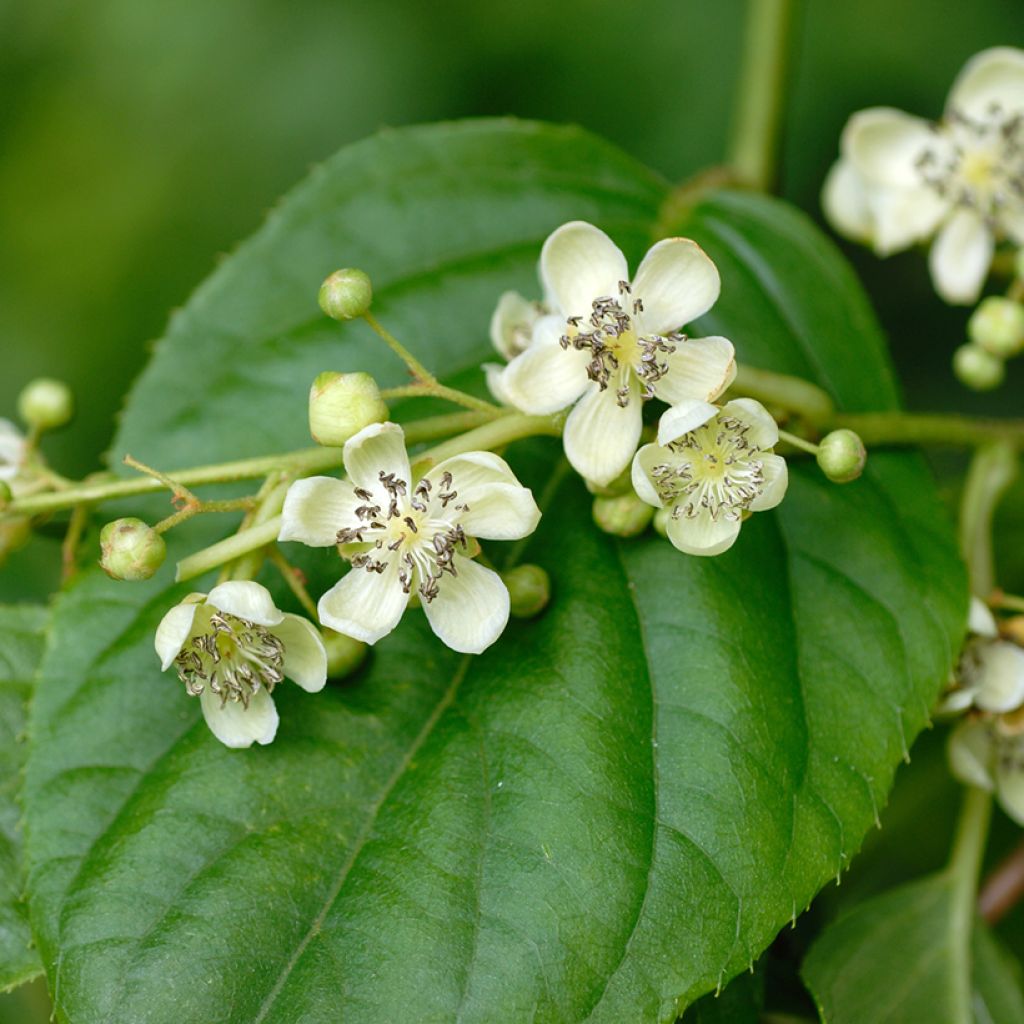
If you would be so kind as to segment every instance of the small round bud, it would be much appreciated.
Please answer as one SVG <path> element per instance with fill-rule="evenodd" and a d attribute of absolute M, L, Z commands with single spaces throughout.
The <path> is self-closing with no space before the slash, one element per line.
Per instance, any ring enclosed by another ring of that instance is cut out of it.
<path fill-rule="evenodd" d="M 978 391 L 990 390 L 1000 386 L 1005 376 L 1005 368 L 1003 360 L 975 344 L 966 344 L 956 350 L 953 357 L 953 367 L 955 375 L 965 386 Z"/>
<path fill-rule="evenodd" d="M 74 410 L 73 396 L 70 389 L 64 382 L 51 378 L 37 378 L 25 386 L 18 397 L 17 406 L 20 417 L 29 427 L 42 431 L 53 430 L 63 426 L 71 420 Z"/>
<path fill-rule="evenodd" d="M 621 537 L 631 537 L 639 535 L 648 527 L 654 515 L 655 508 L 640 500 L 633 492 L 615 497 L 599 497 L 594 500 L 592 511 L 594 521 L 600 529 L 607 533 Z"/>
<path fill-rule="evenodd" d="M 370 424 L 387 421 L 389 413 L 374 379 L 367 373 L 341 373 L 328 371 L 318 375 L 311 388 L 309 399 L 309 422 L 311 435 L 318 444 L 330 447 L 341 447 L 351 437 Z"/>
<path fill-rule="evenodd" d="M 656 532 L 663 538 L 667 538 L 667 526 L 671 516 L 672 510 L 666 507 L 656 509 L 653 521 L 653 525 Z"/>
<path fill-rule="evenodd" d="M 968 320 L 967 331 L 970 341 L 994 356 L 1005 359 L 1020 353 L 1024 347 L 1024 305 L 1006 298 L 993 296 L 983 300 Z"/>
<path fill-rule="evenodd" d="M 517 618 L 529 618 L 535 616 L 545 608 L 550 598 L 550 583 L 548 573 L 539 566 L 532 564 L 524 564 L 502 573 L 502 578 L 509 592 L 511 615 Z"/>
<path fill-rule="evenodd" d="M 2 511 L 9 505 L 13 498 L 13 493 L 9 485 L 6 481 L 0 480 L 0 511 Z"/>
<path fill-rule="evenodd" d="M 160 567 L 166 557 L 166 546 L 162 536 L 146 523 L 136 518 L 129 517 L 115 520 L 106 524 L 100 534 L 101 555 L 100 564 L 107 575 L 117 580 L 138 581 L 150 578 Z"/>
<path fill-rule="evenodd" d="M 330 679 L 341 679 L 354 673 L 366 659 L 369 649 L 366 643 L 325 628 L 322 632 L 322 638 L 327 652 L 328 664 L 327 674 Z"/>
<path fill-rule="evenodd" d="M 342 269 L 334 272 L 325 279 L 320 288 L 318 298 L 319 304 L 324 313 L 334 319 L 341 321 L 356 319 L 367 313 L 372 303 L 372 285 L 370 279 L 363 271 L 356 269 Z"/>
<path fill-rule="evenodd" d="M 863 442 L 854 431 L 847 429 L 838 429 L 825 436 L 820 443 L 816 458 L 819 466 L 828 479 L 837 483 L 847 483 L 860 477 L 865 466 L 867 455 Z"/>
<path fill-rule="evenodd" d="M 27 517 L 14 517 L 0 520 L 0 566 L 4 563 L 8 555 L 25 545 L 31 536 L 31 520 Z"/>

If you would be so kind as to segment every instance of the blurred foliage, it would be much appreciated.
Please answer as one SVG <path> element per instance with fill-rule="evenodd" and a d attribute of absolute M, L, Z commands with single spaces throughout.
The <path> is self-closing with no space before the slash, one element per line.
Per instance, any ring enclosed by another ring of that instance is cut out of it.
<path fill-rule="evenodd" d="M 0 414 L 12 411 L 19 387 L 36 374 L 62 375 L 77 391 L 80 411 L 74 428 L 49 440 L 47 448 L 60 471 L 76 476 L 98 467 L 125 390 L 147 357 L 148 340 L 161 335 L 169 311 L 207 274 L 215 258 L 257 227 L 264 211 L 316 161 L 383 126 L 484 114 L 506 114 L 580 123 L 608 137 L 671 179 L 681 179 L 722 158 L 742 32 L 743 0 L 524 1 L 514 4 L 396 0 L 357 4 L 340 0 L 219 0 L 154 4 L 120 0 L 0 5 L 0 64 L 4 102 L 0 106 Z M 937 9 L 929 0 L 863 0 L 855 5 L 806 0 L 799 11 L 780 185 L 782 193 L 818 219 L 818 191 L 849 113 L 877 103 L 938 116 L 952 77 L 972 53 L 995 44 L 1024 45 L 1020 0 L 983 0 Z M 967 395 L 951 378 L 949 357 L 962 337 L 968 311 L 944 308 L 931 290 L 923 258 L 912 252 L 880 262 L 867 252 L 847 246 L 890 335 L 910 406 L 1020 414 L 1024 361 L 1013 363 L 1008 383 L 994 395 Z M 54 584 L 53 542 L 14 555 L 0 581 L 0 598 L 43 596 Z M 1005 584 L 1024 586 L 1020 543 L 1003 545 L 1011 561 Z M 1018 531 L 1024 523 L 1024 487 L 1004 519 Z M 21 1024 L 31 1019 L 22 1007 L 1 1018 Z M 927 800 L 918 821 L 934 820 Z"/>

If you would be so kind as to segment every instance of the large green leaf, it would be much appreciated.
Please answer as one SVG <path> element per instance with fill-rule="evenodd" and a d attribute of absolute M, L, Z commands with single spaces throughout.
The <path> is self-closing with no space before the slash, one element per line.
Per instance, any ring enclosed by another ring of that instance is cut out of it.
<path fill-rule="evenodd" d="M 823 932 L 805 959 L 803 974 L 819 1006 L 824 1024 L 920 1024 L 1024 1024 L 1024 995 L 1021 988 L 1021 968 L 979 920 L 970 935 L 961 935 L 955 910 L 956 882 L 951 873 L 943 872 L 901 887 L 861 903 Z"/>
<path fill-rule="evenodd" d="M 24 734 L 27 704 L 35 674 L 42 656 L 47 613 L 44 608 L 28 605 L 0 606 L 0 990 L 15 986 L 41 972 L 39 957 L 31 945 L 27 906 L 23 900 L 22 843 L 20 813 L 16 800 L 25 754 Z"/>
<path fill-rule="evenodd" d="M 26 793 L 33 920 L 61 1019 L 232 1022 L 423 1021 L 660 1022 L 742 969 L 853 855 L 948 671 L 964 615 L 964 586 L 948 527 L 917 458 L 878 453 L 863 480 L 841 489 L 802 466 L 780 511 L 753 517 L 733 551 L 717 559 L 683 558 L 656 537 L 620 543 L 592 529 L 584 487 L 560 471 L 556 443 L 513 447 L 508 456 L 537 489 L 546 516 L 525 554 L 552 572 L 554 601 L 541 618 L 514 626 L 484 657 L 463 658 L 439 646 L 416 613 L 377 647 L 367 671 L 317 697 L 283 692 L 281 732 L 272 747 L 238 754 L 218 747 L 175 681 L 159 675 L 150 645 L 154 626 L 175 595 L 161 578 L 133 588 L 88 573 L 61 598 L 37 700 Z M 304 395 L 321 368 L 368 369 L 390 384 L 403 373 L 361 324 L 339 328 L 316 314 L 316 282 L 336 264 L 365 266 L 377 283 L 376 313 L 439 372 L 457 375 L 488 357 L 487 318 L 503 288 L 535 290 L 534 265 L 546 233 L 576 216 L 599 222 L 637 259 L 649 239 L 666 189 L 616 150 L 577 130 L 492 121 L 390 133 L 342 152 L 295 192 L 180 312 L 129 402 L 116 447 L 163 467 L 305 444 Z M 709 248 L 723 269 L 724 297 L 702 328 L 726 332 L 751 363 L 810 373 L 850 409 L 893 404 L 895 393 L 877 327 L 848 268 L 806 219 L 773 200 L 725 193 L 709 197 L 678 226 Z M 325 557 L 313 585 L 325 587 L 335 569 Z"/>

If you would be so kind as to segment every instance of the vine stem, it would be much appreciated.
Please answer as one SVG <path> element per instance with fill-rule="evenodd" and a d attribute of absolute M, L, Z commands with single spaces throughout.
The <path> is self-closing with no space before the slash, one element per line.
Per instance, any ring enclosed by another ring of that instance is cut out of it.
<path fill-rule="evenodd" d="M 729 163 L 743 183 L 760 191 L 768 191 L 774 182 L 779 136 L 787 79 L 787 62 L 793 0 L 749 0 L 741 64 L 741 74 L 729 148 Z"/>
<path fill-rule="evenodd" d="M 1001 498 L 1017 475 L 1017 456 L 1012 446 L 1005 442 L 997 442 L 978 448 L 969 465 L 961 501 L 960 516 L 960 542 L 961 552 L 969 569 L 971 590 L 978 597 L 986 600 L 995 588 L 995 571 L 992 538 L 992 523 L 995 510 Z"/>

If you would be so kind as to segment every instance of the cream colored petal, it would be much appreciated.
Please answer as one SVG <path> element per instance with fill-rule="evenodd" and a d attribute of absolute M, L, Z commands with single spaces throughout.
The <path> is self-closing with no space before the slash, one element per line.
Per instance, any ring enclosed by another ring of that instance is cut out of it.
<path fill-rule="evenodd" d="M 514 403 L 504 383 L 504 376 L 507 369 L 507 364 L 485 363 L 481 365 L 485 375 L 486 384 L 493 398 L 501 405 L 514 407 Z"/>
<path fill-rule="evenodd" d="M 998 713 L 1012 711 L 1024 704 L 1024 651 L 1012 642 L 997 640 L 979 640 L 970 645 L 972 657 L 976 659 L 978 684 L 974 697 L 974 704 L 982 710 Z"/>
<path fill-rule="evenodd" d="M 878 255 L 885 256 L 895 253 L 932 236 L 950 209 L 950 202 L 929 188 L 897 189 L 878 188 L 871 191 L 868 196 L 874 225 L 873 246 Z"/>
<path fill-rule="evenodd" d="M 354 510 L 365 503 L 355 495 L 353 487 L 350 483 L 332 477 L 316 476 L 298 480 L 290 486 L 286 495 L 282 512 L 282 524 L 278 540 L 283 541 L 297 541 L 315 547 L 334 546 L 339 529 L 359 524 Z"/>
<path fill-rule="evenodd" d="M 635 377 L 630 372 L 629 399 L 624 408 L 617 404 L 615 378 L 610 386 L 602 392 L 595 383 L 574 408 L 566 421 L 563 437 L 565 453 L 572 467 L 589 482 L 602 486 L 607 485 L 629 466 L 637 447 L 642 429 L 642 405 Z"/>
<path fill-rule="evenodd" d="M 857 173 L 869 188 L 873 185 L 902 189 L 924 187 L 918 164 L 924 154 L 944 146 L 933 125 L 924 120 L 894 109 L 880 107 L 862 111 L 852 116 L 845 127 L 841 143 L 843 155 L 851 161 Z"/>
<path fill-rule="evenodd" d="M 960 209 L 950 218 L 931 247 L 929 261 L 933 282 L 939 295 L 950 304 L 970 305 L 977 301 L 992 261 L 994 242 L 990 229 L 976 213 L 967 209 Z"/>
<path fill-rule="evenodd" d="M 282 622 L 274 628 L 273 632 L 284 644 L 283 670 L 285 675 L 308 692 L 316 692 L 324 688 L 327 676 L 327 656 L 324 644 L 317 629 L 306 619 L 297 615 L 286 613 Z"/>
<path fill-rule="evenodd" d="M 173 662 L 191 635 L 192 628 L 198 606 L 196 603 L 179 603 L 170 609 L 163 617 L 156 630 L 154 643 L 156 652 L 161 660 L 161 669 L 166 670 Z"/>
<path fill-rule="evenodd" d="M 1024 746 L 1019 739 L 1009 741 L 1002 751 L 1004 755 L 996 759 L 995 775 L 997 796 L 1000 804 L 1006 813 L 1019 825 L 1024 825 Z"/>
<path fill-rule="evenodd" d="M 0 481 L 9 482 L 18 474 L 26 451 L 26 441 L 23 435 L 12 422 L 0 417 Z"/>
<path fill-rule="evenodd" d="M 996 219 L 1000 232 L 1019 246 L 1024 246 L 1024 202 L 1019 198 L 1001 207 L 996 215 Z"/>
<path fill-rule="evenodd" d="M 518 484 L 518 480 L 506 461 L 492 452 L 475 451 L 454 456 L 444 460 L 431 468 L 424 476 L 433 491 L 438 488 L 445 473 L 452 476 L 452 487 L 458 491 L 460 498 L 468 499 L 480 486 L 497 483 L 506 484 Z"/>
<path fill-rule="evenodd" d="M 700 399 L 685 399 L 667 410 L 659 419 L 657 439 L 659 445 L 663 446 L 682 437 L 707 422 L 719 412 L 718 407 Z"/>
<path fill-rule="evenodd" d="M 982 721 L 963 721 L 951 733 L 947 750 L 951 771 L 961 782 L 989 791 L 994 788 L 993 772 L 995 767 L 996 743 L 989 724 Z"/>
<path fill-rule="evenodd" d="M 722 410 L 723 414 L 738 419 L 747 426 L 746 439 L 759 449 L 766 450 L 773 448 L 778 442 L 778 426 L 775 420 L 760 402 L 749 398 L 739 398 L 726 403 Z"/>
<path fill-rule="evenodd" d="M 729 549 L 734 543 L 739 533 L 741 524 L 739 520 L 713 519 L 704 510 L 692 518 L 681 515 L 677 518 L 669 517 L 667 524 L 668 538 L 677 549 L 688 554 L 707 556 L 717 555 Z"/>
<path fill-rule="evenodd" d="M 987 119 L 995 106 L 1003 114 L 1024 113 L 1024 50 L 1008 47 L 995 47 L 978 53 L 967 62 L 955 81 L 948 100 L 947 113 L 955 111 L 976 120 Z"/>
<path fill-rule="evenodd" d="M 540 273 L 545 292 L 553 298 L 559 312 L 567 318 L 574 316 L 590 317 L 592 311 L 592 303 L 600 297 L 619 297 L 619 283 L 629 281 L 627 262 L 621 251 L 604 232 L 587 222 L 575 221 L 563 225 L 550 235 L 543 247 L 540 260 Z"/>
<path fill-rule="evenodd" d="M 643 308 L 638 317 L 641 334 L 666 335 L 699 318 L 712 307 L 719 296 L 721 284 L 718 270 L 710 258 L 692 239 L 670 238 L 658 242 L 647 253 L 639 267 L 632 286 L 632 298 L 642 300 Z"/>
<path fill-rule="evenodd" d="M 349 478 L 355 486 L 372 490 L 380 490 L 380 474 L 393 474 L 408 485 L 411 477 L 408 457 L 402 428 L 394 422 L 371 424 L 349 439 L 345 444 L 343 454 L 344 465 Z"/>
<path fill-rule="evenodd" d="M 653 482 L 652 468 L 666 461 L 666 457 L 670 454 L 666 449 L 657 444 L 649 444 L 641 447 L 634 457 L 631 468 L 631 479 L 634 490 L 640 499 L 653 507 L 662 508 L 664 504 Z"/>
<path fill-rule="evenodd" d="M 409 595 L 403 592 L 399 579 L 399 560 L 393 556 L 382 574 L 354 568 L 319 600 L 318 613 L 322 624 L 340 633 L 372 645 L 392 631 L 398 623 L 409 601 Z"/>
<path fill-rule="evenodd" d="M 229 701 L 222 706 L 220 697 L 205 688 L 199 698 L 205 720 L 216 738 L 228 747 L 238 749 L 250 747 L 253 743 L 268 744 L 274 739 L 280 721 L 272 696 L 262 688 L 253 695 L 247 708 L 240 702 Z"/>
<path fill-rule="evenodd" d="M 432 630 L 447 646 L 462 653 L 479 654 L 498 639 L 508 622 L 510 601 L 507 589 L 498 574 L 460 555 L 456 555 L 454 563 L 457 576 L 445 575 L 439 585 L 437 597 L 428 602 L 424 601 L 423 608 Z"/>
<path fill-rule="evenodd" d="M 668 372 L 653 385 L 654 392 L 657 397 L 671 405 L 676 405 L 690 399 L 712 401 L 724 392 L 734 379 L 736 372 L 735 353 L 732 344 L 725 337 L 712 336 L 703 338 L 693 338 L 676 344 L 673 353 L 658 356 L 668 365 Z"/>
<path fill-rule="evenodd" d="M 873 237 L 874 224 L 865 183 L 850 160 L 841 158 L 834 163 L 827 176 L 822 191 L 822 205 L 826 218 L 837 231 L 854 241 L 870 243 Z"/>
<path fill-rule="evenodd" d="M 752 501 L 749 507 L 751 511 L 757 512 L 766 510 L 776 507 L 784 498 L 788 485 L 788 468 L 785 459 L 775 454 L 767 453 L 760 457 L 762 462 L 764 477 L 763 489 L 760 495 Z"/>
<path fill-rule="evenodd" d="M 234 580 L 217 585 L 208 594 L 207 603 L 223 612 L 262 626 L 275 626 L 283 620 L 284 616 L 276 607 L 270 594 L 265 587 L 254 581 Z"/>
<path fill-rule="evenodd" d="M 490 336 L 495 349 L 507 360 L 511 359 L 525 348 L 529 343 L 533 328 L 540 315 L 537 304 L 528 300 L 517 292 L 508 291 L 502 294 L 490 321 Z"/>
<path fill-rule="evenodd" d="M 529 348 L 510 362 L 502 377 L 502 386 L 512 405 L 523 411 L 538 415 L 556 412 L 575 402 L 585 390 L 589 381 L 586 368 L 591 356 L 588 350 L 565 349 L 545 331 Z"/>
<path fill-rule="evenodd" d="M 996 621 L 988 606 L 977 597 L 971 596 L 969 609 L 968 628 L 969 632 L 981 637 L 994 638 L 998 636 L 998 630 Z"/>

